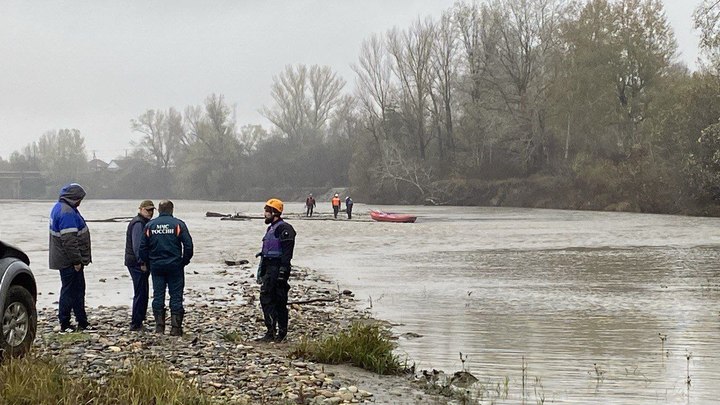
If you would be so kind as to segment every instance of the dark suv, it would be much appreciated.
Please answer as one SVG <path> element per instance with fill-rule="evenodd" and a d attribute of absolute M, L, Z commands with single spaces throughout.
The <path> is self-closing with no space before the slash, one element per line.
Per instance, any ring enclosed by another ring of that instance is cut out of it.
<path fill-rule="evenodd" d="M 36 334 L 37 320 L 36 304 L 37 290 L 35 279 L 29 266 L 30 261 L 27 255 L 19 249 L 0 241 L 0 360 L 6 354 L 13 356 L 22 356 L 28 352 Z"/>

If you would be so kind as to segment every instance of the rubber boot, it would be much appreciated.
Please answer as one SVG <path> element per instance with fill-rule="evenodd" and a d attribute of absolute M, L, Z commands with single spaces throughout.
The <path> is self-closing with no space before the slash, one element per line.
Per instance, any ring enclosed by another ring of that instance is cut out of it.
<path fill-rule="evenodd" d="M 182 326 L 184 314 L 182 313 L 171 313 L 171 327 L 170 336 L 183 336 L 183 330 Z"/>
<path fill-rule="evenodd" d="M 164 334 L 165 330 L 165 324 L 166 310 L 164 309 L 162 310 L 154 310 L 153 313 L 155 320 L 155 333 L 162 334 Z"/>
<path fill-rule="evenodd" d="M 270 342 L 274 341 L 275 337 L 274 333 L 268 331 L 261 337 L 255 339 L 255 341 L 260 342 Z"/>
<path fill-rule="evenodd" d="M 287 330 L 279 329 L 278 332 L 277 336 L 275 337 L 274 341 L 280 343 L 280 342 L 284 342 L 286 339 L 287 334 Z"/>

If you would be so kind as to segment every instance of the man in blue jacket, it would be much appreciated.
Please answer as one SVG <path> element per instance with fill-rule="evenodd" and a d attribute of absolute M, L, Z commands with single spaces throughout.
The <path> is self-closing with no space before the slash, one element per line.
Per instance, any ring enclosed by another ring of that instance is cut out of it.
<path fill-rule="evenodd" d="M 193 255 L 193 244 L 191 236 L 186 225 L 183 221 L 173 217 L 174 205 L 170 200 L 162 200 L 158 206 L 159 216 L 148 222 L 144 229 L 144 236 L 141 242 L 139 251 L 141 260 L 148 265 L 152 278 L 154 297 L 152 303 L 153 314 L 155 319 L 155 332 L 163 334 L 165 330 L 165 291 L 168 290 L 170 295 L 171 325 L 170 335 L 177 336 L 183 336 L 182 324 L 184 315 L 183 300 L 184 278 L 184 267 L 188 265 Z"/>
<path fill-rule="evenodd" d="M 52 209 L 49 218 L 49 268 L 59 270 L 61 279 L 61 287 L 58 316 L 61 332 L 69 332 L 75 330 L 71 322 L 71 312 L 73 312 L 78 325 L 76 330 L 91 330 L 95 329 L 89 325 L 85 308 L 85 292 L 86 286 L 84 274 L 84 268 L 92 262 L 90 233 L 85 221 L 78 209 L 86 193 L 82 186 L 76 183 L 71 183 L 62 188 L 57 202 Z"/>
<path fill-rule="evenodd" d="M 149 292 L 149 272 L 145 263 L 140 260 L 140 244 L 143 238 L 145 226 L 153 216 L 155 208 L 152 200 L 145 200 L 140 203 L 138 211 L 138 215 L 133 218 L 128 225 L 126 233 L 126 239 L 124 263 L 132 277 L 134 293 L 132 307 L 132 314 L 130 328 L 131 331 L 139 331 L 143 329 L 142 325 L 146 318 Z"/>
<path fill-rule="evenodd" d="M 345 202 L 346 206 L 346 212 L 348 219 L 351 219 L 352 217 L 353 201 L 350 196 L 346 196 Z"/>

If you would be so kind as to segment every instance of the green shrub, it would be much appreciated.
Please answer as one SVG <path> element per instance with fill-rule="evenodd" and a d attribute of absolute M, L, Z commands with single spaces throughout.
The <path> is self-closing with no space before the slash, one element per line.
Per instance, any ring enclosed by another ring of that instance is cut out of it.
<path fill-rule="evenodd" d="M 34 358 L 27 356 L 21 359 L 10 358 L 0 366 L 0 404 L 69 404 L 83 403 L 87 401 L 86 391 L 77 380 L 67 375 L 61 366 L 47 359 Z"/>
<path fill-rule="evenodd" d="M 84 403 L 98 405 L 123 404 L 209 404 L 213 402 L 195 387 L 169 373 L 165 366 L 158 364 L 141 362 L 134 364 L 130 372 L 117 372 L 108 377 L 106 384 L 84 377 L 70 375 L 63 367 L 50 359 L 28 356 L 22 359 L 12 359 L 0 365 L 0 404 L 40 405 L 45 404 L 72 405 Z"/>
<path fill-rule="evenodd" d="M 212 402 L 195 387 L 187 383 L 183 380 L 170 374 L 166 366 L 155 363 L 141 363 L 135 365 L 129 373 L 118 373 L 110 378 L 106 387 L 100 390 L 99 403 L 108 404 L 118 403 L 136 405 L 153 403 L 162 404 L 211 404 Z"/>
<path fill-rule="evenodd" d="M 390 341 L 388 333 L 377 325 L 370 325 L 357 322 L 352 324 L 349 330 L 333 336 L 326 337 L 318 341 L 311 341 L 304 338 L 295 348 L 291 354 L 297 357 L 301 357 L 314 361 L 330 364 L 341 364 L 348 363 L 379 374 L 400 374 L 405 368 L 393 352 L 394 344 Z"/>

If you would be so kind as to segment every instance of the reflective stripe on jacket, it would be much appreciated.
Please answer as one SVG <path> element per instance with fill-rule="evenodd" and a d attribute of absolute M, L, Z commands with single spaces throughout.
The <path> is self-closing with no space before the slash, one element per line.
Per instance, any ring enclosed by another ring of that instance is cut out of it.
<path fill-rule="evenodd" d="M 49 221 L 49 269 L 64 269 L 79 264 L 87 265 L 92 262 L 90 232 L 83 217 L 76 208 L 72 206 L 62 198 L 54 206 L 51 211 Z"/>
<path fill-rule="evenodd" d="M 193 253 L 193 244 L 191 236 L 186 225 L 183 221 L 178 219 L 167 213 L 161 213 L 158 217 L 150 221 L 145 225 L 143 237 L 140 244 L 140 259 L 144 262 L 149 264 L 151 268 L 168 268 L 172 269 L 185 266 L 190 263 Z"/>

